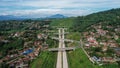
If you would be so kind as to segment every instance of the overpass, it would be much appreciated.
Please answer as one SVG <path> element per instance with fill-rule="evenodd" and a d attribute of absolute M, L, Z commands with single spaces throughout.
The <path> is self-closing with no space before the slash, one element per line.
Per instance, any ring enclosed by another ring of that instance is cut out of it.
<path fill-rule="evenodd" d="M 64 51 L 67 50 L 65 51 L 75 50 L 77 48 L 73 47 L 68 47 L 64 48 L 51 48 L 47 50 L 50 51 Z"/>
<path fill-rule="evenodd" d="M 63 41 L 70 42 L 74 42 L 74 40 L 66 39 L 62 39 Z M 60 38 L 55 37 L 51 37 L 51 39 L 59 40 Z"/>
<path fill-rule="evenodd" d="M 68 39 L 61 39 L 67 42 L 73 42 L 82 43 L 80 41 Z M 59 40 L 59 38 L 55 37 L 49 37 L 52 39 Z"/>

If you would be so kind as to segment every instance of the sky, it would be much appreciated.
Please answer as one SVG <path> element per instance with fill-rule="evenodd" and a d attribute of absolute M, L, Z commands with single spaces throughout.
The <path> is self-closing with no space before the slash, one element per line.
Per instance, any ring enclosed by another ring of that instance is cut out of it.
<path fill-rule="evenodd" d="M 21 16 L 36 17 L 45 17 L 50 16 L 56 14 L 62 14 L 66 16 L 79 16 L 86 15 L 97 12 L 102 11 L 103 11 L 115 8 L 120 8 L 120 0 L 0 0 L 0 15 L 8 15 Z"/>

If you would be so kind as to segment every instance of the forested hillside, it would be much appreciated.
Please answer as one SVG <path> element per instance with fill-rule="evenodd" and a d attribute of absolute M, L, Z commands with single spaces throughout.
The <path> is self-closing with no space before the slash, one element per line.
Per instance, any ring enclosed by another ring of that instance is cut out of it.
<path fill-rule="evenodd" d="M 117 25 L 120 25 L 120 9 L 112 9 L 110 10 L 97 13 L 95 13 L 85 16 L 81 16 L 77 17 L 74 24 L 72 28 L 74 31 L 85 31 L 85 29 L 93 24 L 100 23 L 104 23 L 104 25 L 109 25 L 117 27 Z"/>

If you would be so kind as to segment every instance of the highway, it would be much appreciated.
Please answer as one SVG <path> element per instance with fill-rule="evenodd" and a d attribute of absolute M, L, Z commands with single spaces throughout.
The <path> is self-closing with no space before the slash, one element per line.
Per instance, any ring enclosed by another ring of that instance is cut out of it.
<path fill-rule="evenodd" d="M 65 30 L 65 28 L 60 28 L 59 27 L 57 35 L 58 34 L 59 35 L 58 39 L 57 37 L 51 37 L 52 39 L 59 40 L 59 44 L 58 48 L 51 48 L 47 50 L 50 51 L 55 51 L 56 52 L 57 50 L 58 54 L 57 52 L 57 57 L 56 68 L 69 68 L 68 64 L 67 55 L 66 51 L 73 50 L 77 49 L 75 48 L 77 47 L 67 47 L 65 46 L 65 42 L 80 42 L 78 41 L 67 39 L 65 39 L 65 33 L 66 35 Z"/>
<path fill-rule="evenodd" d="M 58 51 L 57 60 L 56 68 L 62 68 L 62 52 L 60 51 Z M 59 48 L 62 48 L 61 41 L 62 41 L 61 38 L 61 30 L 59 28 L 59 39 L 60 37 L 59 42 Z"/>
<path fill-rule="evenodd" d="M 62 51 L 60 51 L 58 50 L 57 61 L 56 68 L 68 68 L 68 64 L 66 50 Z M 59 48 L 65 48 L 65 44 L 63 38 L 64 40 L 64 30 L 65 29 L 61 28 L 59 30 Z"/>
<path fill-rule="evenodd" d="M 63 52 L 63 68 L 68 68 L 68 64 L 66 51 L 65 49 Z M 65 44 L 64 41 L 63 39 L 62 41 L 62 48 L 65 48 Z M 62 29 L 62 34 L 63 32 L 62 36 L 62 40 L 63 38 L 64 40 L 64 29 Z"/>

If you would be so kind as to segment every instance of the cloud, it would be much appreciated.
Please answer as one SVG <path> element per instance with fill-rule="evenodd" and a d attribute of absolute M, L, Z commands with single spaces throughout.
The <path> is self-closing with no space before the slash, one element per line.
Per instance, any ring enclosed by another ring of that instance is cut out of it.
<path fill-rule="evenodd" d="M 114 8 L 118 8 L 120 7 L 119 3 L 120 5 L 120 0 L 0 0 L 0 15 L 4 15 L 2 14 L 7 15 L 8 13 L 8 15 L 12 14 L 13 15 L 26 15 L 40 17 L 46 16 L 59 13 L 62 14 L 70 16 L 76 16 L 89 14 L 95 12 L 106 10 Z"/>
<path fill-rule="evenodd" d="M 91 12 L 88 10 L 71 10 L 67 9 L 69 10 L 63 9 L 53 9 L 55 10 L 51 9 L 37 9 L 35 10 L 18 10 L 14 11 L 4 12 L 3 15 L 7 15 L 10 14 L 8 15 L 22 16 L 35 17 L 45 17 L 56 14 L 62 14 L 68 16 L 76 16 L 89 14 Z"/>

